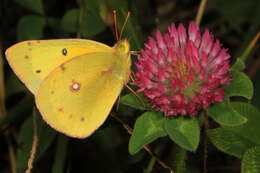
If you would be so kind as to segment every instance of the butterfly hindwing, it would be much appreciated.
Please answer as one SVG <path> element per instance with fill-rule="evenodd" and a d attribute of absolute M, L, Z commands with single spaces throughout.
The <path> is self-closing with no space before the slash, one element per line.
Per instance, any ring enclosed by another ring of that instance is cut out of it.
<path fill-rule="evenodd" d="M 88 136 L 96 130 L 106 119 L 124 84 L 125 80 L 120 73 L 128 73 L 123 71 L 118 73 L 114 71 L 120 59 L 126 61 L 126 57 L 116 57 L 113 52 L 107 52 L 105 53 L 101 52 L 99 53 L 91 53 L 74 58 L 61 65 L 51 72 L 42 83 L 36 95 L 36 100 L 37 106 L 46 122 L 54 128 L 59 131 L 73 137 L 83 138 Z"/>

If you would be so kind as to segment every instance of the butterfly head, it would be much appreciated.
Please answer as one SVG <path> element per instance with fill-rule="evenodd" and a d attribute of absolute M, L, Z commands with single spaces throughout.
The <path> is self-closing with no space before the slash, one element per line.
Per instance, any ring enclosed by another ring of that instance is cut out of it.
<path fill-rule="evenodd" d="M 114 47 L 117 53 L 124 54 L 129 54 L 130 49 L 130 45 L 128 40 L 124 39 L 125 40 L 121 40 L 114 45 Z"/>

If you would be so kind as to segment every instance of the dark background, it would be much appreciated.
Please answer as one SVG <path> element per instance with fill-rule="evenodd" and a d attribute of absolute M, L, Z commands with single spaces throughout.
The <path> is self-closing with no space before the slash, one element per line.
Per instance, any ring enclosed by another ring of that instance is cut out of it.
<path fill-rule="evenodd" d="M 132 50 L 139 50 L 143 47 L 143 43 L 147 41 L 148 36 L 154 36 L 156 29 L 167 32 L 167 27 L 173 22 L 177 24 L 181 22 L 186 26 L 190 21 L 195 19 L 200 1 L 186 0 L 113 0 L 109 1 L 99 0 L 68 0 L 64 1 L 54 0 L 0 0 L 0 48 L 4 61 L 4 83 L 5 89 L 7 114 L 8 118 L 1 122 L 0 145 L 0 173 L 10 172 L 8 149 L 8 141 L 2 133 L 12 131 L 10 141 L 16 150 L 17 158 L 17 172 L 23 172 L 27 167 L 27 162 L 31 148 L 33 130 L 32 119 L 32 111 L 34 103 L 33 97 L 14 74 L 5 60 L 4 51 L 12 45 L 22 40 L 37 39 L 70 38 L 80 37 L 99 41 L 112 46 L 115 42 L 115 37 L 113 33 L 113 19 L 106 18 L 106 10 L 117 10 L 118 22 L 118 28 L 120 29 L 128 11 L 132 13 L 122 36 L 130 39 Z M 129 134 L 117 121 L 109 117 L 103 126 L 87 139 L 81 140 L 66 137 L 49 128 L 38 115 L 39 129 L 39 140 L 33 172 L 104 172 L 109 173 L 122 172 L 126 173 L 139 172 L 169 172 L 156 163 L 151 171 L 147 168 L 153 163 L 152 157 L 143 150 L 133 156 L 128 153 Z M 200 26 L 203 32 L 207 27 L 220 40 L 224 47 L 228 48 L 233 61 L 242 55 L 249 43 L 260 30 L 260 0 L 208 0 Z M 221 153 L 209 143 L 208 148 L 208 173 L 235 173 L 240 172 L 240 159 Z M 259 108 L 260 104 L 259 92 L 260 86 L 260 74 L 258 70 L 260 63 L 259 42 L 248 56 L 246 72 L 253 81 L 255 86 L 255 92 L 252 103 Z M 178 157 L 178 147 L 165 137 L 154 142 L 151 146 L 161 159 L 174 168 L 176 164 L 174 159 Z M 202 172 L 203 164 L 203 146 L 202 141 L 196 153 L 188 153 L 186 160 L 186 173 Z M 117 115 L 133 128 L 136 118 L 142 113 L 121 104 Z M 211 127 L 215 126 L 214 122 Z"/>

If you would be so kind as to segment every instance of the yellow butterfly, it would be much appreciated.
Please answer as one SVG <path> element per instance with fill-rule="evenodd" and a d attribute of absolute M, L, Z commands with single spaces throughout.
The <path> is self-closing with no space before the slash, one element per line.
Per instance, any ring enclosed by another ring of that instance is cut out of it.
<path fill-rule="evenodd" d="M 72 137 L 83 138 L 87 137 L 93 133 L 99 126 L 101 126 L 109 114 L 113 105 L 120 93 L 124 85 L 128 82 L 129 78 L 131 62 L 130 55 L 130 46 L 128 40 L 119 40 L 112 48 L 106 45 L 95 41 L 83 39 L 57 39 L 55 40 L 34 40 L 18 43 L 7 49 L 6 54 L 7 59 L 14 72 L 35 96 L 36 104 L 44 120 L 52 127 L 58 131 Z"/>

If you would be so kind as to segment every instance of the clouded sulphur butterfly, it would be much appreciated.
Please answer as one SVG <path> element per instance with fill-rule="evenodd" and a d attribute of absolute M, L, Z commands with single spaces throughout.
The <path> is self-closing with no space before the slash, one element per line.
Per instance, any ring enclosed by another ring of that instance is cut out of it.
<path fill-rule="evenodd" d="M 25 41 L 14 45 L 6 50 L 6 56 L 9 63 L 15 73 L 35 96 L 36 104 L 44 120 L 52 127 L 58 131 L 72 137 L 85 138 L 94 132 L 99 126 L 103 124 L 125 83 L 127 83 L 129 78 L 131 62 L 129 50 L 129 42 L 125 40 L 118 41 L 112 48 L 106 45 L 98 42 L 84 39 L 58 39 L 56 40 L 39 40 Z"/>

